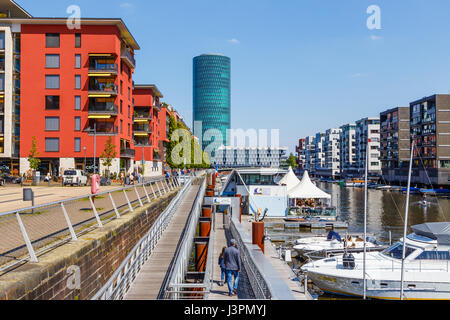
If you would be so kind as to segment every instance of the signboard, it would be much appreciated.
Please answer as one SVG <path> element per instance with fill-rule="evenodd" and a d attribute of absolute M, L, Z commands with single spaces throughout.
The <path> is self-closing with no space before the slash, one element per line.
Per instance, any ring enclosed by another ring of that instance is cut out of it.
<path fill-rule="evenodd" d="M 253 195 L 267 196 L 271 196 L 271 189 L 269 188 L 258 187 L 254 187 L 253 190 Z"/>
<path fill-rule="evenodd" d="M 213 204 L 216 205 L 231 205 L 231 198 L 229 198 L 223 197 L 225 198 L 213 198 Z"/>

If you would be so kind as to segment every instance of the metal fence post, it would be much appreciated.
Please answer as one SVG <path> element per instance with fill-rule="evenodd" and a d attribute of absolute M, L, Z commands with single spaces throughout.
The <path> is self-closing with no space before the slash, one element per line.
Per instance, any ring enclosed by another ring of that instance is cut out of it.
<path fill-rule="evenodd" d="M 69 230 L 71 234 L 72 239 L 73 241 L 77 241 L 77 237 L 75 233 L 72 225 L 66 210 L 64 204 L 65 203 L 61 203 L 61 207 L 65 218 L 68 225 Z"/>
<path fill-rule="evenodd" d="M 157 183 L 157 181 L 155 181 L 155 184 L 159 193 L 160 196 L 164 195 L 162 193 L 162 192 L 159 187 Z"/>
<path fill-rule="evenodd" d="M 98 223 L 98 227 L 103 227 L 102 223 L 100 219 L 96 208 L 93 202 L 92 197 L 93 196 L 89 196 L 89 199 L 94 212 L 94 214 Z"/>
<path fill-rule="evenodd" d="M 158 198 L 157 197 L 153 188 L 152 183 L 150 183 L 150 185 L 153 195 L 154 199 Z"/>
<path fill-rule="evenodd" d="M 25 228 L 20 217 L 20 216 L 19 212 L 16 212 L 16 215 L 21 232 L 27 247 L 30 257 L 30 262 L 38 262 L 38 260 L 37 258 L 34 250 Z"/>
<path fill-rule="evenodd" d="M 134 211 L 132 206 L 130 202 L 125 189 L 123 189 L 123 192 L 127 201 L 130 211 L 131 212 L 133 212 Z"/>
<path fill-rule="evenodd" d="M 112 197 L 111 192 L 108 193 L 114 209 L 117 218 L 120 218 L 120 215 L 117 208 L 115 203 Z"/>
<path fill-rule="evenodd" d="M 134 188 L 139 202 L 141 207 L 143 207 L 143 204 L 137 189 L 137 187 L 135 184 Z"/>
<path fill-rule="evenodd" d="M 161 185 L 162 188 L 160 189 L 164 190 L 164 194 L 168 193 L 167 192 L 162 181 L 163 180 L 160 181 Z"/>
<path fill-rule="evenodd" d="M 142 186 L 144 190 L 146 197 L 148 201 L 149 204 L 151 201 L 151 200 L 147 191 L 145 187 L 145 184 L 142 185 Z"/>
<path fill-rule="evenodd" d="M 166 185 L 169 192 L 172 191 L 170 186 L 168 182 L 170 180 L 168 179 L 167 179 L 164 181 Z"/>

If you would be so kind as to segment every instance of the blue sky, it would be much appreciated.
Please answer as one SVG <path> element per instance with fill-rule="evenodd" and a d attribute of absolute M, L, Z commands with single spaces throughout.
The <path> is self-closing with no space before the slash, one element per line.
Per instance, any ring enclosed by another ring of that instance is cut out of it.
<path fill-rule="evenodd" d="M 81 0 L 16 0 L 34 16 L 67 16 L 66 9 L 71 4 L 80 5 L 83 17 L 119 17 L 123 19 L 142 48 L 137 54 L 136 83 L 155 83 L 163 93 L 165 101 L 173 105 L 185 118 L 189 125 L 192 120 L 192 57 L 204 53 L 222 53 L 232 59 L 232 128 L 280 129 L 280 144 L 288 146 L 292 152 L 299 138 L 369 116 L 376 116 L 381 111 L 397 106 L 408 105 L 411 101 L 436 93 L 450 93 L 450 1 L 446 0 L 322 0 L 149 0 Z M 369 30 L 366 25 L 368 5 L 377 4 L 381 9 L 381 30 Z"/>

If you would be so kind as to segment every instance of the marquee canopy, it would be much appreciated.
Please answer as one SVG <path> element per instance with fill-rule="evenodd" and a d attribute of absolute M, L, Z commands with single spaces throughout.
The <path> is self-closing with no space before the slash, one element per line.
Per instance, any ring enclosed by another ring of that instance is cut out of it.
<path fill-rule="evenodd" d="M 291 167 L 290 166 L 288 172 L 278 183 L 278 185 L 286 185 L 288 193 L 290 191 L 297 186 L 300 182 L 300 181 L 297 177 L 293 171 Z"/>
<path fill-rule="evenodd" d="M 320 189 L 311 181 L 309 175 L 307 171 L 305 171 L 302 179 L 299 184 L 292 189 L 288 193 L 289 198 L 294 199 L 331 199 L 331 196 Z"/>

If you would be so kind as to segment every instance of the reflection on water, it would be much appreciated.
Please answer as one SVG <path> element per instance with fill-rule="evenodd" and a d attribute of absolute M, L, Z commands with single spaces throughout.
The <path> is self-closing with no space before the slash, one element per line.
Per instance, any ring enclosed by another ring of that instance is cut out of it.
<path fill-rule="evenodd" d="M 369 233 L 392 232 L 392 237 L 396 240 L 402 237 L 403 233 L 406 195 L 399 192 L 368 189 L 368 198 L 367 229 Z M 347 221 L 349 225 L 349 232 L 364 232 L 364 188 L 353 188 L 343 187 L 337 184 L 317 182 L 317 186 L 332 195 L 332 205 L 336 207 L 339 220 Z M 410 226 L 428 222 L 435 222 L 450 221 L 450 200 L 428 196 L 427 200 L 432 203 L 428 206 L 420 205 L 421 195 L 411 195 L 410 200 L 410 206 L 408 220 L 408 232 L 412 232 Z"/>

